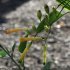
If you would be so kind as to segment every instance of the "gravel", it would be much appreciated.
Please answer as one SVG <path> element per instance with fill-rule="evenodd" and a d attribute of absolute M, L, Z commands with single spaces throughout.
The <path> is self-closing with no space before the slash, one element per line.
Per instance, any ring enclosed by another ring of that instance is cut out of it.
<path fill-rule="evenodd" d="M 59 28 L 57 27 L 58 23 L 57 21 L 53 26 L 54 27 L 47 42 L 48 42 L 47 56 L 47 58 L 48 56 L 47 61 L 51 61 L 50 60 L 54 62 L 52 65 L 52 69 L 50 70 L 70 70 L 70 29 L 69 31 L 70 27 L 70 17 L 69 14 L 65 15 L 62 19 L 58 20 L 60 25 L 61 22 L 64 22 L 65 26 Z M 17 9 L 9 13 L 4 15 L 5 18 L 9 19 L 7 23 L 8 24 L 3 24 L 0 26 L 0 38 L 1 42 L 0 43 L 7 47 L 7 48 L 11 49 L 10 45 L 11 47 L 13 43 L 13 42 L 16 37 L 14 36 L 8 36 L 3 33 L 3 31 L 1 31 L 3 29 L 4 30 L 8 28 L 21 27 L 27 26 L 27 27 L 31 26 L 32 23 L 35 23 L 33 24 L 38 25 L 38 21 L 39 22 L 36 16 L 36 11 L 39 9 L 41 9 L 44 15 L 44 12 L 45 14 L 43 7 L 44 3 L 48 3 L 48 4 L 50 7 L 52 3 L 53 7 L 55 3 L 56 6 L 55 1 L 56 0 L 43 0 L 45 1 L 41 0 L 29 0 L 31 1 L 27 2 L 16 8 Z M 32 46 L 27 54 L 25 58 L 25 64 L 26 70 L 41 70 L 42 66 L 43 68 L 42 59 L 43 59 L 42 56 L 41 43 L 36 44 L 32 45 Z M 0 70 L 17 70 L 17 68 L 15 64 L 11 63 L 11 59 L 10 61 L 9 57 L 8 57 L 1 59 L 0 57 Z M 20 55 L 17 50 L 17 48 L 15 52 L 17 57 Z M 7 67 L 5 64 L 8 62 Z M 15 58 L 16 60 L 19 58 Z"/>

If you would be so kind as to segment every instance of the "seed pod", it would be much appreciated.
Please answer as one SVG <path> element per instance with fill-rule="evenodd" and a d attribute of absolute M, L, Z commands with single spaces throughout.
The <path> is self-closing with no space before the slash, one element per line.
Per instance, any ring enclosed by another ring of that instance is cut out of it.
<path fill-rule="evenodd" d="M 19 60 L 20 64 L 24 59 L 24 58 L 29 50 L 31 46 L 32 42 L 30 42 L 25 49 L 21 54 Z"/>
<path fill-rule="evenodd" d="M 45 64 L 47 59 L 47 45 L 43 46 L 43 64 Z"/>
<path fill-rule="evenodd" d="M 4 31 L 6 34 L 10 34 L 16 32 L 25 31 L 29 29 L 27 28 L 13 28 L 15 29 L 12 28 L 10 29 L 8 29 Z"/>
<path fill-rule="evenodd" d="M 35 41 L 42 40 L 42 38 L 40 37 L 23 37 L 25 38 L 21 37 L 19 40 L 21 41 L 19 42 L 31 41 Z"/>
<path fill-rule="evenodd" d="M 27 53 L 29 49 L 27 46 L 24 51 L 23 50 L 23 54 L 22 52 L 19 60 L 21 63 L 23 61 L 25 56 Z"/>
<path fill-rule="evenodd" d="M 45 4 L 44 7 L 46 13 L 49 14 L 49 8 L 47 4 Z"/>
<path fill-rule="evenodd" d="M 42 15 L 41 10 L 38 10 L 37 12 L 37 16 L 40 21 L 41 21 Z"/>

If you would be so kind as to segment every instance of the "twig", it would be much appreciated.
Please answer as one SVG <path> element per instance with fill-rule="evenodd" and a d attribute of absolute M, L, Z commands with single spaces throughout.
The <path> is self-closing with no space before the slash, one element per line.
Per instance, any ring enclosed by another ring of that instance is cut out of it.
<path fill-rule="evenodd" d="M 0 46 L 2 49 L 3 50 L 4 50 L 11 59 L 17 66 L 19 69 L 20 70 L 22 70 L 20 66 L 11 56 L 1 44 Z"/>

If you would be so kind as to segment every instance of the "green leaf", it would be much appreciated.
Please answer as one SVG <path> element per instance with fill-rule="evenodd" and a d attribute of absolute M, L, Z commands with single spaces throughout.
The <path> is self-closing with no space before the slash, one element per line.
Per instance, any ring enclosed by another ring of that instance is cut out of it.
<path fill-rule="evenodd" d="M 22 53 L 26 47 L 27 42 L 20 42 L 20 44 L 18 48 L 19 52 L 21 52 Z"/>
<path fill-rule="evenodd" d="M 19 46 L 18 47 L 19 52 L 21 52 L 22 53 L 26 47 L 27 43 L 28 42 L 20 42 Z M 29 35 L 24 36 L 27 37 Z"/>
<path fill-rule="evenodd" d="M 52 11 L 49 15 L 49 26 L 50 26 L 61 17 L 64 15 L 62 14 L 54 8 L 53 9 Z"/>
<path fill-rule="evenodd" d="M 12 52 L 14 52 L 16 45 L 16 43 L 14 43 L 14 45 L 12 47 Z"/>
<path fill-rule="evenodd" d="M 1 50 L 0 51 L 0 57 L 5 57 L 7 55 L 5 51 Z"/>
<path fill-rule="evenodd" d="M 47 62 L 44 66 L 42 70 L 51 70 L 51 66 L 52 62 L 48 61 L 50 62 Z"/>
<path fill-rule="evenodd" d="M 46 15 L 44 18 L 39 24 L 37 28 L 37 33 L 38 33 L 44 30 L 44 27 L 45 25 L 50 26 L 60 18 L 64 15 L 62 14 L 54 8 L 51 10 L 53 11 L 49 13 L 49 17 Z"/>
<path fill-rule="evenodd" d="M 39 24 L 36 31 L 38 33 L 44 30 L 44 26 L 47 25 L 48 25 L 48 18 L 47 14 L 44 18 Z"/>
<path fill-rule="evenodd" d="M 70 9 L 70 0 L 55 0 L 57 1 L 64 7 L 68 9 L 69 11 Z"/>

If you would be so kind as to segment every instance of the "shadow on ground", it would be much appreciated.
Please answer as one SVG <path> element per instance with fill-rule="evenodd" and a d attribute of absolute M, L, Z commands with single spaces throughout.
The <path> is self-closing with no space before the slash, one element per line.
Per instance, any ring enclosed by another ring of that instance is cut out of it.
<path fill-rule="evenodd" d="M 17 7 L 30 0 L 0 0 L 0 16 L 1 16 L 11 11 L 16 10 Z"/>
<path fill-rule="evenodd" d="M 24 3 L 28 2 L 30 0 L 0 0 L 0 24 L 3 23 L 7 22 L 6 21 L 6 20 L 3 16 L 8 13 L 12 11 L 17 10 L 15 9 Z"/>

